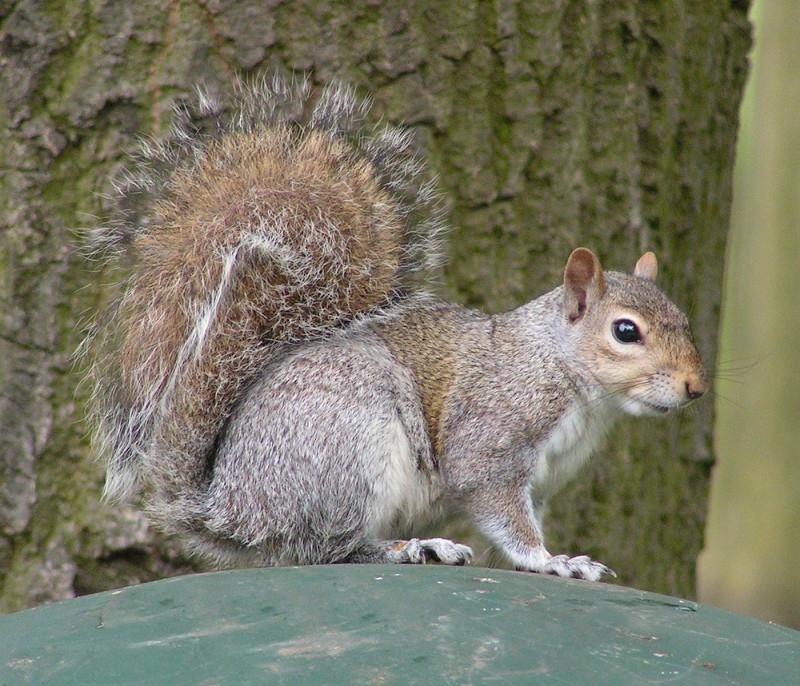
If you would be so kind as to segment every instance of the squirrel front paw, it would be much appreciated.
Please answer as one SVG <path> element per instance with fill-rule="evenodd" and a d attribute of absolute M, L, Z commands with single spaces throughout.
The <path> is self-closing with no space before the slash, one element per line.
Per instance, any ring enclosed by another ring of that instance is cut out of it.
<path fill-rule="evenodd" d="M 535 569 L 518 568 L 518 571 L 529 571 L 557 575 L 562 577 L 575 578 L 593 581 L 598 581 L 605 575 L 616 578 L 616 573 L 611 569 L 601 563 L 592 560 L 589 556 L 583 555 L 570 558 L 566 555 L 557 555 L 551 557 Z"/>
<path fill-rule="evenodd" d="M 397 556 L 396 562 L 411 564 L 424 564 L 429 561 L 439 562 L 450 565 L 456 565 L 460 566 L 472 560 L 473 552 L 470 547 L 442 538 L 422 539 L 412 538 L 393 551 Z"/>

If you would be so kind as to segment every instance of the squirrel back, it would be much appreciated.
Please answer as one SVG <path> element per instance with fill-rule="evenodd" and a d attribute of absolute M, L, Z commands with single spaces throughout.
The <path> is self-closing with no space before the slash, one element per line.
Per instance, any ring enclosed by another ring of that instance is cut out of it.
<path fill-rule="evenodd" d="M 239 85 L 230 111 L 219 101 L 200 92 L 196 114 L 207 126 L 201 130 L 186 107 L 177 108 L 168 139 L 142 142 L 135 166 L 119 189 L 122 205 L 108 226 L 94 231 L 89 242 L 96 256 L 121 257 L 129 264 L 122 293 L 102 316 L 94 346 L 98 349 L 92 371 L 97 440 L 108 456 L 106 494 L 113 498 L 130 497 L 141 488 L 150 489 L 167 519 L 182 519 L 181 504 L 196 497 L 209 472 L 215 441 L 242 390 L 283 344 L 323 337 L 351 321 L 416 297 L 405 294 L 438 265 L 441 212 L 432 184 L 423 179 L 423 167 L 411 153 L 409 133 L 390 127 L 365 132 L 359 128 L 369 105 L 341 84 L 327 87 L 313 106 L 308 82 L 292 83 L 277 78 Z M 135 209 L 143 195 L 150 211 L 141 217 Z"/>

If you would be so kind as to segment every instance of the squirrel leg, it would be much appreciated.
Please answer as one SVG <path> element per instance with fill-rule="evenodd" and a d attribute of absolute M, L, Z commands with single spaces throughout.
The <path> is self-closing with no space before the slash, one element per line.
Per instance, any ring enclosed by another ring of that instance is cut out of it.
<path fill-rule="evenodd" d="M 477 525 L 503 552 L 519 571 L 525 571 L 550 574 L 566 577 L 597 581 L 605 575 L 617 576 L 610 568 L 583 555 L 572 557 L 565 555 L 551 555 L 545 548 L 541 522 L 541 503 L 534 502 L 526 483 L 501 489 L 493 488 L 490 493 L 475 494 L 467 504 Z"/>
<path fill-rule="evenodd" d="M 346 562 L 371 563 L 417 564 L 424 564 L 431 561 L 460 566 L 472 560 L 473 552 L 470 547 L 456 543 L 447 539 L 440 538 L 424 539 L 413 538 L 408 540 L 380 541 L 366 545 L 350 557 Z"/>

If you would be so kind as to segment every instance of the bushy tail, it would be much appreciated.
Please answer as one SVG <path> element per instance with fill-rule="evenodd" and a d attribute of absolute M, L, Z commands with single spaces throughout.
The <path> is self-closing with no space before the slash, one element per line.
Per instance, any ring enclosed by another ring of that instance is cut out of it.
<path fill-rule="evenodd" d="M 196 109 L 176 108 L 174 124 L 166 140 L 145 141 L 121 189 L 119 217 L 90 236 L 91 249 L 98 255 L 121 258 L 126 271 L 122 293 L 98 321 L 92 376 L 99 443 L 108 457 L 107 496 L 128 497 L 145 487 L 169 529 L 192 516 L 195 500 L 207 479 L 215 440 L 243 388 L 281 343 L 316 338 L 397 298 L 413 279 L 436 266 L 441 224 L 437 198 L 410 149 L 409 134 L 391 127 L 364 130 L 361 124 L 369 106 L 343 85 L 327 87 L 312 107 L 309 85 L 277 79 L 238 85 L 231 108 L 201 92 Z"/>

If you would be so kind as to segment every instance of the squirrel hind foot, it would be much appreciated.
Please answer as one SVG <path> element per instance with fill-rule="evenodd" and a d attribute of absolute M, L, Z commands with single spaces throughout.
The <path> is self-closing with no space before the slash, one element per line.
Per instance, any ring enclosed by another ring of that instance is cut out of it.
<path fill-rule="evenodd" d="M 425 564 L 429 562 L 438 562 L 448 565 L 461 566 L 471 561 L 474 556 L 471 548 L 447 539 L 440 538 L 424 539 L 413 538 L 408 540 L 382 541 L 368 545 L 346 561 L 348 562 L 371 563 L 408 564 Z"/>

